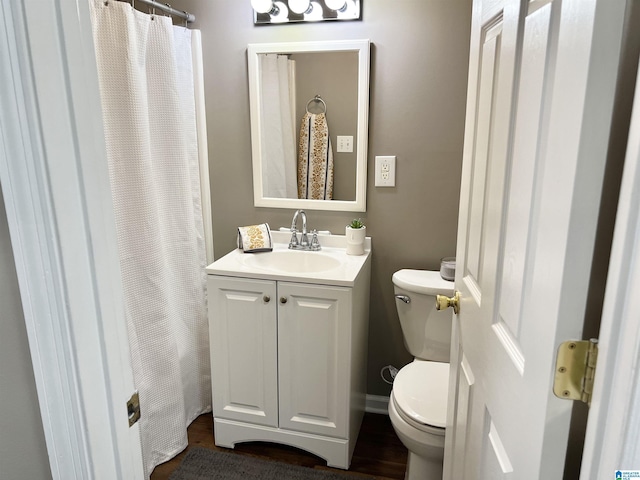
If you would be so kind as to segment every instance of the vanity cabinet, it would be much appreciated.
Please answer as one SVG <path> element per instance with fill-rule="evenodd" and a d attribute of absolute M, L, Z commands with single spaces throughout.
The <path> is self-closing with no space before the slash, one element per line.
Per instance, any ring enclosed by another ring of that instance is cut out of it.
<path fill-rule="evenodd" d="M 278 423 L 277 320 L 276 311 L 276 283 L 272 281 L 245 279 L 208 275 L 209 319 L 213 390 L 213 409 L 214 417 L 253 423 L 257 425 L 276 427 Z"/>
<path fill-rule="evenodd" d="M 366 358 L 367 354 L 369 274 L 367 261 L 366 275 L 352 286 L 325 285 L 266 279 L 243 278 L 221 275 L 208 275 L 210 338 L 212 370 L 214 426 L 216 445 L 234 448 L 235 443 L 247 441 L 265 441 L 283 443 L 305 449 L 326 459 L 330 466 L 348 469 L 364 412 L 366 389 Z"/>

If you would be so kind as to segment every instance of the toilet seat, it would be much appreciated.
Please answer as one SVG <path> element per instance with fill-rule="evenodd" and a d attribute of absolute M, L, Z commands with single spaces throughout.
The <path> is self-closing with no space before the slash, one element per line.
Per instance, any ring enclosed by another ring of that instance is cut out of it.
<path fill-rule="evenodd" d="M 416 360 L 402 368 L 395 377 L 393 385 L 392 398 L 399 414 L 405 421 L 418 429 L 432 434 L 443 435 L 446 422 L 449 376 L 449 363 L 444 363 L 420 360 Z"/>
<path fill-rule="evenodd" d="M 392 392 L 390 400 L 390 413 L 392 405 L 395 413 L 403 423 L 413 430 L 422 434 L 428 434 L 434 437 L 445 437 L 445 428 L 443 428 L 422 424 L 414 420 L 401 410 Z"/>

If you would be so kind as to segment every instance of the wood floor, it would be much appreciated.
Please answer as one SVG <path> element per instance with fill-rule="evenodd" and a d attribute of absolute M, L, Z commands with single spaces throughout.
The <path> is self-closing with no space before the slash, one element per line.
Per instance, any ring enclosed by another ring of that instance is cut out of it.
<path fill-rule="evenodd" d="M 357 442 L 349 471 L 345 472 L 356 479 L 363 474 L 374 476 L 379 480 L 403 480 L 407 457 L 407 451 L 394 432 L 388 416 L 370 413 L 366 413 Z M 171 474 L 179 465 L 189 448 L 196 446 L 274 460 L 312 468 L 327 469 L 326 462 L 313 454 L 288 446 L 269 443 L 255 442 L 238 444 L 234 450 L 214 446 L 212 414 L 204 414 L 197 418 L 188 429 L 189 447 L 179 455 L 173 459 L 156 467 L 151 476 L 151 480 L 167 480 Z"/>

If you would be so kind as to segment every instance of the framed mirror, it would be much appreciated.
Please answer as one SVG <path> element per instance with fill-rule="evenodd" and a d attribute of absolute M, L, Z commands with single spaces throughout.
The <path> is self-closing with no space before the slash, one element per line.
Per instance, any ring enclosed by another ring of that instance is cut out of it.
<path fill-rule="evenodd" d="M 298 209 L 366 212 L 370 41 L 366 40 L 343 41 L 326 41 L 249 44 L 248 51 L 254 202 L 254 206 Z"/>

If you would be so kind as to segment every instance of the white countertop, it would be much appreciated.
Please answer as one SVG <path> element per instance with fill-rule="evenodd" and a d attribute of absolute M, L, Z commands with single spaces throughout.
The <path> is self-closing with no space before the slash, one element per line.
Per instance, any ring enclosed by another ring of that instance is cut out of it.
<path fill-rule="evenodd" d="M 288 243 L 291 235 L 287 232 L 280 232 L 272 231 L 273 252 L 245 253 L 239 249 L 234 250 L 205 268 L 208 275 L 221 275 L 259 279 L 280 280 L 307 283 L 342 286 L 353 286 L 357 277 L 371 257 L 371 240 L 368 236 L 365 242 L 365 254 L 356 256 L 346 254 L 346 237 L 342 235 L 319 235 L 319 239 L 322 249 L 318 252 L 298 251 L 288 250 Z M 290 252 L 290 256 L 295 259 L 295 254 L 329 256 L 336 260 L 337 267 L 321 271 L 313 272 L 292 271 L 292 272 L 252 265 L 252 263 L 269 263 L 269 258 L 254 259 L 249 256 L 269 256 L 274 252 Z"/>

